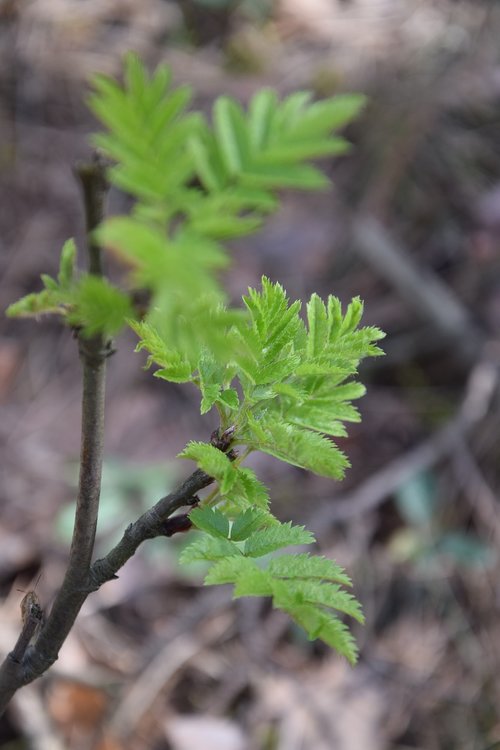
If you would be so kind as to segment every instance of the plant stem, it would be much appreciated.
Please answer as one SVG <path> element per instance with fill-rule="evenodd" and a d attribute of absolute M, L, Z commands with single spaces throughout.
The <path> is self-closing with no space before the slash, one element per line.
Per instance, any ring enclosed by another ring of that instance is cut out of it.
<path fill-rule="evenodd" d="M 127 528 L 122 538 L 112 550 L 103 558 L 96 561 L 91 568 L 90 575 L 92 590 L 98 589 L 103 583 L 116 577 L 116 573 L 135 552 L 143 541 L 159 536 L 164 535 L 163 524 L 176 510 L 184 506 L 193 504 L 197 501 L 196 492 L 210 485 L 214 479 L 198 468 L 191 476 L 186 479 L 178 489 L 161 499 Z"/>
<path fill-rule="evenodd" d="M 87 596 L 107 581 L 116 578 L 116 573 L 146 539 L 166 534 L 165 521 L 181 507 L 195 504 L 198 500 L 195 493 L 211 484 L 215 480 L 199 469 L 184 481 L 178 489 L 162 498 L 127 528 L 121 540 L 104 558 L 91 563 L 96 531 L 101 480 L 104 425 L 104 404 L 107 343 L 102 336 L 86 338 L 79 336 L 79 348 L 83 369 L 82 424 L 80 475 L 73 536 L 67 569 L 60 591 L 34 645 L 28 645 L 33 633 L 42 619 L 42 612 L 31 611 L 15 646 L 0 666 L 0 717 L 17 690 L 37 678 L 53 664 Z M 104 165 L 98 158 L 93 163 L 79 168 L 77 173 L 82 183 L 87 221 L 90 273 L 101 275 L 102 267 L 99 248 L 93 239 L 92 230 L 103 220 L 106 192 Z M 220 450 L 229 450 L 229 444 Z"/>
<path fill-rule="evenodd" d="M 86 223 L 88 254 L 89 258 L 88 267 L 89 273 L 99 276 L 103 276 L 101 247 L 94 240 L 93 231 L 102 221 L 104 217 L 106 199 L 109 188 L 105 170 L 106 163 L 99 153 L 95 152 L 92 161 L 88 163 L 83 163 L 77 166 L 75 173 L 81 184 L 83 193 Z"/>
<path fill-rule="evenodd" d="M 89 339 L 79 338 L 79 348 L 83 369 L 82 419 L 80 474 L 73 535 L 67 571 L 50 613 L 35 644 L 30 647 L 24 642 L 25 653 L 20 653 L 19 642 L 0 668 L 0 716 L 16 689 L 38 677 L 57 659 L 59 650 L 67 636 L 88 593 L 89 573 L 95 538 L 101 481 L 104 423 L 104 399 L 107 350 L 105 340 L 100 335 Z M 97 156 L 91 164 L 81 166 L 77 170 L 83 189 L 88 238 L 89 272 L 96 275 L 102 275 L 101 253 L 92 236 L 92 232 L 104 217 L 105 201 L 108 188 L 103 161 Z"/>
<path fill-rule="evenodd" d="M 64 580 L 45 625 L 40 634 L 31 660 L 36 669 L 37 662 L 46 669 L 57 657 L 59 649 L 66 638 L 87 595 L 88 578 L 95 540 L 100 494 L 103 450 L 106 361 L 106 342 L 101 334 L 90 338 L 79 337 L 79 349 L 83 370 L 82 416 L 79 484 L 72 541 L 68 565 Z M 104 219 L 106 194 L 108 189 L 103 162 L 97 155 L 91 163 L 80 165 L 76 171 L 82 185 L 87 225 L 89 273 L 102 276 L 101 250 L 93 240 L 92 232 Z"/>

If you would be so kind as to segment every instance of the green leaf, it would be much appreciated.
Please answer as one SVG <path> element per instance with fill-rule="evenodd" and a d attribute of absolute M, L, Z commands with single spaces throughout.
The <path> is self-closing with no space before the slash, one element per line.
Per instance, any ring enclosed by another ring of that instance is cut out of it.
<path fill-rule="evenodd" d="M 293 578 L 316 579 L 329 581 L 349 586 L 352 585 L 350 579 L 342 568 L 333 561 L 321 556 L 313 556 L 308 553 L 294 554 L 296 555 L 285 554 L 275 558 L 270 562 L 269 571 L 274 577 L 281 578 Z"/>
<path fill-rule="evenodd" d="M 273 599 L 274 605 L 286 611 L 297 623 L 303 627 L 311 640 L 320 639 L 346 657 L 351 664 L 356 664 L 358 650 L 354 639 L 347 627 L 337 618 L 327 614 L 321 608 L 308 604 L 299 605 L 288 603 L 286 597 L 283 601 L 276 593 Z"/>
<path fill-rule="evenodd" d="M 259 385 L 280 381 L 292 374 L 300 361 L 300 356 L 294 352 L 294 342 L 303 325 L 299 317 L 300 303 L 296 302 L 289 306 L 286 295 L 281 285 L 271 283 L 268 278 L 262 277 L 262 292 L 250 288 L 247 296 L 243 298 L 250 315 L 250 325 L 240 327 L 233 333 L 234 341 L 234 358 L 237 365 L 252 382 Z"/>
<path fill-rule="evenodd" d="M 240 555 L 232 555 L 216 562 L 210 569 L 205 579 L 205 584 L 210 585 L 234 583 L 242 576 L 253 575 L 255 570 L 259 570 L 258 566 L 253 560 L 244 557 Z M 233 546 L 237 549 L 236 545 Z"/>
<path fill-rule="evenodd" d="M 129 90 L 132 99 L 134 99 L 139 102 L 143 99 L 147 83 L 147 81 L 144 68 L 138 56 L 134 52 L 129 52 L 124 59 L 124 75 L 126 86 Z"/>
<path fill-rule="evenodd" d="M 199 560 L 207 560 L 211 561 L 224 560 L 229 557 L 238 556 L 242 554 L 238 547 L 230 541 L 226 539 L 204 535 L 196 540 L 183 549 L 180 558 L 180 563 L 188 563 Z"/>
<path fill-rule="evenodd" d="M 76 301 L 72 288 L 76 253 L 76 247 L 73 239 L 69 239 L 64 244 L 61 252 L 60 267 L 57 281 L 45 273 L 40 276 L 45 289 L 38 293 L 30 293 L 8 307 L 6 313 L 8 317 L 36 317 L 42 314 L 59 314 L 65 316 L 72 308 Z"/>
<path fill-rule="evenodd" d="M 196 231 L 205 236 L 217 239 L 230 239 L 245 236 L 254 232 L 261 226 L 262 222 L 261 218 L 257 216 L 248 216 L 244 217 L 236 216 L 220 216 L 216 215 L 201 217 L 194 217 L 191 222 L 192 228 Z"/>
<path fill-rule="evenodd" d="M 118 217 L 106 221 L 96 233 L 99 242 L 113 251 L 133 267 L 132 279 L 135 285 L 152 291 L 151 311 L 149 315 L 149 322 L 158 321 L 158 326 L 169 333 L 166 340 L 170 346 L 197 360 L 203 348 L 210 347 L 208 339 L 219 317 L 221 321 L 228 313 L 218 310 L 222 300 L 222 294 L 213 274 L 213 269 L 225 265 L 227 259 L 218 244 L 182 228 L 172 237 L 165 236 L 164 230 L 133 218 Z"/>
<path fill-rule="evenodd" d="M 128 295 L 110 284 L 106 279 L 88 274 L 82 278 L 77 287 L 74 299 L 75 307 L 68 317 L 69 321 L 73 324 L 83 326 L 85 335 L 90 336 L 100 333 L 111 336 L 119 332 L 123 327 L 128 319 L 133 318 L 134 312 Z"/>
<path fill-rule="evenodd" d="M 310 637 L 319 638 L 329 646 L 345 656 L 352 665 L 356 664 L 358 657 L 358 648 L 355 640 L 347 626 L 336 617 L 327 616 L 322 612 L 311 607 L 304 607 L 300 612 L 295 610 L 292 616 L 307 630 L 309 624 L 312 626 L 310 632 Z"/>
<path fill-rule="evenodd" d="M 286 132 L 290 130 L 295 124 L 299 122 L 309 105 L 313 95 L 311 91 L 306 91 L 293 92 L 280 104 L 279 109 L 276 114 L 274 126 L 277 131 Z"/>
<path fill-rule="evenodd" d="M 307 347 L 306 351 L 309 358 L 314 358 L 323 352 L 328 339 L 327 337 L 328 331 L 328 321 L 326 308 L 324 303 L 317 294 L 313 294 L 310 299 L 307 305 L 307 317 L 309 330 L 307 340 Z"/>
<path fill-rule="evenodd" d="M 248 420 L 250 431 L 246 443 L 253 448 L 270 454 L 293 465 L 306 469 L 320 475 L 340 479 L 349 463 L 343 453 L 330 441 L 319 434 L 291 424 L 286 423 L 274 418 L 263 418 L 258 421 L 249 416 Z"/>
<path fill-rule="evenodd" d="M 13 303 L 7 308 L 6 313 L 7 317 L 36 317 L 42 314 L 58 313 L 65 314 L 64 300 L 59 293 L 46 289 L 39 293 L 32 293 L 25 296 Z"/>
<path fill-rule="evenodd" d="M 208 412 L 219 398 L 224 374 L 224 368 L 216 362 L 214 358 L 205 352 L 200 359 L 198 366 L 200 389 L 202 393 L 201 414 Z"/>
<path fill-rule="evenodd" d="M 230 536 L 232 541 L 244 541 L 254 532 L 264 526 L 268 526 L 275 523 L 274 517 L 266 511 L 262 509 L 248 507 L 245 512 L 237 516 L 232 523 Z"/>
<path fill-rule="evenodd" d="M 199 116 L 185 115 L 184 111 L 190 99 L 189 87 L 181 87 L 169 92 L 170 74 L 166 66 L 160 65 L 152 76 L 148 76 L 143 65 L 137 57 L 131 54 L 125 58 L 124 87 L 104 76 L 96 76 L 93 80 L 94 93 L 89 97 L 89 106 L 110 132 L 97 135 L 93 142 L 109 156 L 118 161 L 118 166 L 109 171 L 109 177 L 117 186 L 129 192 L 146 205 L 164 205 L 164 211 L 169 211 L 165 200 L 193 175 L 193 166 L 187 150 L 187 143 L 190 137 L 200 126 L 201 120 Z"/>
<path fill-rule="evenodd" d="M 334 398 L 305 399 L 301 404 L 293 404 L 284 413 L 286 419 L 291 423 L 333 436 L 343 436 L 347 434 L 342 421 L 360 422 L 360 418 L 358 410 L 350 404 Z M 332 397 L 336 389 L 332 388 Z"/>
<path fill-rule="evenodd" d="M 299 604 L 308 603 L 328 608 L 335 609 L 349 615 L 362 624 L 364 623 L 364 617 L 360 606 L 356 599 L 337 585 L 329 583 L 321 583 L 317 581 L 299 580 L 290 580 L 286 583 L 288 594 Z"/>
<path fill-rule="evenodd" d="M 229 521 L 225 515 L 215 508 L 211 508 L 206 506 L 199 506 L 191 511 L 189 515 L 190 519 L 197 528 L 213 536 L 225 538 L 229 538 Z"/>
<path fill-rule="evenodd" d="M 228 457 L 216 447 L 206 443 L 191 441 L 186 447 L 177 457 L 189 459 L 197 462 L 199 468 L 219 482 L 222 494 L 228 492 L 236 481 L 238 472 Z"/>
<path fill-rule="evenodd" d="M 318 137 L 345 125 L 357 116 L 366 102 L 366 97 L 356 94 L 346 94 L 313 103 L 305 110 L 301 118 L 297 118 L 297 122 L 289 129 L 287 135 L 296 139 L 305 138 Z"/>
<path fill-rule="evenodd" d="M 220 388 L 220 385 L 216 384 L 206 386 L 203 390 L 203 396 L 200 407 L 200 413 L 204 414 L 210 410 L 215 402 L 218 400 Z"/>
<path fill-rule="evenodd" d="M 207 575 L 205 579 L 205 585 L 233 583 L 236 584 L 232 595 L 236 598 L 244 596 L 271 596 L 273 592 L 271 580 L 267 572 L 258 566 L 254 561 L 247 558 L 234 556 L 230 558 L 216 562 Z"/>
<path fill-rule="evenodd" d="M 59 285 L 63 288 L 69 288 L 73 281 L 75 269 L 76 255 L 77 252 L 75 243 L 73 239 L 68 239 L 64 244 L 61 252 L 60 263 L 58 278 Z"/>
<path fill-rule="evenodd" d="M 237 391 L 231 388 L 228 388 L 220 393 L 217 399 L 217 401 L 232 410 L 237 410 L 240 405 L 239 399 Z"/>
<path fill-rule="evenodd" d="M 266 486 L 261 482 L 257 478 L 254 471 L 248 467 L 239 467 L 237 475 L 237 481 L 232 490 L 232 494 L 238 499 L 243 500 L 245 505 L 255 506 L 262 509 L 267 509 L 269 502 L 269 494 Z"/>
<path fill-rule="evenodd" d="M 138 269 L 137 278 L 147 286 L 157 287 L 162 275 L 170 271 L 167 252 L 167 240 L 158 230 L 137 221 L 129 217 L 115 217 L 105 221 L 94 233 L 97 241 L 103 246 L 115 252 L 125 261 Z"/>
<path fill-rule="evenodd" d="M 154 363 L 160 365 L 161 369 L 154 373 L 156 377 L 175 382 L 187 382 L 191 381 L 193 377 L 192 372 L 193 368 L 189 362 L 184 358 L 182 354 L 171 349 L 167 346 L 164 340 L 159 334 L 156 328 L 144 321 L 140 322 L 132 321 L 128 321 L 129 325 L 141 339 L 137 345 L 135 351 L 137 352 L 143 349 L 147 350 L 150 354 L 147 361 L 146 367 L 150 367 Z"/>
<path fill-rule="evenodd" d="M 315 541 L 312 533 L 300 526 L 294 526 L 290 522 L 278 525 L 274 525 L 268 528 L 256 531 L 246 540 L 244 551 L 245 556 L 255 557 L 259 557 L 287 546 L 309 544 Z"/>
<path fill-rule="evenodd" d="M 282 396 L 292 403 L 299 404 L 303 402 L 307 397 L 307 390 L 300 386 L 287 382 L 282 383 L 277 383 L 270 387 L 270 398 L 275 395 Z"/>
<path fill-rule="evenodd" d="M 272 583 L 270 577 L 266 571 L 256 565 L 251 569 L 247 570 L 236 578 L 234 589 L 232 597 L 237 598 L 248 596 L 271 596 L 273 592 Z"/>
<path fill-rule="evenodd" d="M 166 297 L 159 299 L 157 304 L 155 295 L 152 311 L 148 317 L 149 322 L 158 330 L 170 350 L 178 351 L 189 364 L 193 372 L 196 368 L 201 356 L 208 353 L 220 362 L 229 362 L 233 345 L 227 330 L 240 318 L 240 312 L 226 309 L 219 301 L 216 294 L 181 301 L 178 297 L 169 294 L 165 291 Z M 227 380 L 231 377 L 228 373 Z"/>
<path fill-rule="evenodd" d="M 214 129 L 220 151 L 224 160 L 225 166 L 229 175 L 237 175 L 242 171 L 248 160 L 249 148 L 249 141 L 246 123 L 240 106 L 232 99 L 226 96 L 221 96 L 216 100 L 213 110 Z"/>
<path fill-rule="evenodd" d="M 350 584 L 349 579 L 335 563 L 320 557 L 312 557 L 307 554 L 281 556 L 272 560 L 265 570 L 250 558 L 233 555 L 225 559 L 217 560 L 206 576 L 205 583 L 209 585 L 231 583 L 235 585 L 233 596 L 273 596 L 273 606 L 283 609 L 300 625 L 304 628 L 311 639 L 321 638 L 355 664 L 357 656 L 356 644 L 349 631 L 332 611 L 336 610 L 345 613 L 362 623 L 364 619 L 359 604 L 353 597 L 338 586 L 328 581 Z"/>
<path fill-rule="evenodd" d="M 181 355 L 174 353 L 173 352 L 170 364 L 154 372 L 154 377 L 160 378 L 169 382 L 180 383 L 188 382 L 193 380 L 191 365 L 183 359 Z"/>
<path fill-rule="evenodd" d="M 41 279 L 44 286 L 47 291 L 58 291 L 59 287 L 58 283 L 53 278 L 46 274 L 41 274 Z"/>
<path fill-rule="evenodd" d="M 214 137 L 206 127 L 189 137 L 188 146 L 197 173 L 203 185 L 208 192 L 216 193 L 223 190 L 226 184 L 226 176 L 223 163 L 217 151 Z"/>
<path fill-rule="evenodd" d="M 349 143 L 343 138 L 338 138 L 320 139 L 316 138 L 290 141 L 285 138 L 282 142 L 269 148 L 265 153 L 256 160 L 256 163 L 262 165 L 274 165 L 278 166 L 293 165 L 304 160 L 343 154 L 349 151 L 351 147 Z"/>
<path fill-rule="evenodd" d="M 277 96 L 275 91 L 270 89 L 261 89 L 252 99 L 249 106 L 249 116 L 248 121 L 250 143 L 253 151 L 257 152 L 266 146 L 270 134 L 273 116 L 277 107 Z"/>
<path fill-rule="evenodd" d="M 264 156 L 260 162 L 256 160 L 254 164 L 241 174 L 241 183 L 246 186 L 260 189 L 265 188 L 272 189 L 299 188 L 305 190 L 313 190 L 324 189 L 330 185 L 329 179 L 317 169 L 308 165 L 293 164 L 279 165 L 272 163 L 267 163 Z"/>
<path fill-rule="evenodd" d="M 348 306 L 347 310 L 340 328 L 340 333 L 344 335 L 353 331 L 358 325 L 361 319 L 363 312 L 363 303 L 359 297 L 355 297 Z"/>

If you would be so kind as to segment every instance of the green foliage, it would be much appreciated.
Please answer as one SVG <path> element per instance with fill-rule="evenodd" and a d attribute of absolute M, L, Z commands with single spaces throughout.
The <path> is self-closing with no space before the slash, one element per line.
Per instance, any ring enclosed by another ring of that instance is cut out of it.
<path fill-rule="evenodd" d="M 132 317 L 134 313 L 128 295 L 113 286 L 103 278 L 86 274 L 81 280 L 74 292 L 72 300 L 74 308 L 68 315 L 68 321 L 78 326 L 83 326 L 86 335 L 90 336 L 100 333 L 111 336 L 117 333 L 123 327 L 123 320 Z"/>
<path fill-rule="evenodd" d="M 159 66 L 153 76 L 149 79 L 142 64 L 134 54 L 126 56 L 123 87 L 110 78 L 100 75 L 93 78 L 94 93 L 89 97 L 89 106 L 109 131 L 94 136 L 93 142 L 117 163 L 111 171 L 110 178 L 118 187 L 134 196 L 146 207 L 152 209 L 167 202 L 168 197 L 176 197 L 193 175 L 192 165 L 185 148 L 186 140 L 191 129 L 196 129 L 199 117 L 195 114 L 189 115 L 185 111 L 191 97 L 189 87 L 180 87 L 174 90 L 170 89 L 171 75 L 169 69 L 164 65 Z"/>
<path fill-rule="evenodd" d="M 254 95 L 246 112 L 236 101 L 222 95 L 214 104 L 211 124 L 203 115 L 185 111 L 191 95 L 187 87 L 172 88 L 170 71 L 161 65 L 150 78 L 135 55 L 126 56 L 123 85 L 102 75 L 95 78 L 89 105 L 108 131 L 94 136 L 94 142 L 116 163 L 108 176 L 116 186 L 132 195 L 136 202 L 131 216 L 107 220 L 97 233 L 98 240 L 121 257 L 131 268 L 131 284 L 147 288 L 152 294 L 150 320 L 160 329 L 168 347 L 182 350 L 183 359 L 196 359 L 208 342 L 223 349 L 220 331 L 228 322 L 215 313 L 224 296 L 213 272 L 225 266 L 227 255 L 219 242 L 256 231 L 267 215 L 279 206 L 276 191 L 283 188 L 317 189 L 329 184 L 325 176 L 306 161 L 345 152 L 349 144 L 333 133 L 355 116 L 365 101 L 361 95 L 343 95 L 324 102 L 312 102 L 310 92 L 295 93 L 280 102 L 274 91 L 266 90 Z M 179 317 L 196 324 L 178 326 Z M 208 408 L 210 394 L 204 405 Z"/>
<path fill-rule="evenodd" d="M 302 527 L 292 526 L 291 522 L 282 524 L 274 525 L 269 528 L 254 531 L 246 540 L 244 550 L 246 555 L 252 557 L 260 557 L 287 546 L 295 545 L 308 544 L 312 543 L 314 539 L 313 535 Z"/>
<path fill-rule="evenodd" d="M 260 450 L 298 467 L 310 470 L 320 475 L 340 479 L 348 462 L 343 453 L 334 446 L 333 442 L 310 430 L 301 428 L 280 420 L 276 417 L 270 419 L 265 416 L 259 421 L 249 418 L 248 445 L 253 449 Z"/>
<path fill-rule="evenodd" d="M 57 281 L 44 273 L 41 277 L 44 288 L 41 292 L 29 294 L 9 306 L 6 312 L 9 317 L 36 317 L 42 314 L 58 314 L 65 317 L 71 308 L 71 292 L 74 284 L 76 249 L 74 241 L 70 238 L 64 245 L 61 252 L 60 263 Z"/>
<path fill-rule="evenodd" d="M 126 56 L 122 84 L 105 76 L 95 76 L 88 105 L 106 129 L 92 138 L 94 143 L 112 163 L 108 175 L 110 182 L 133 197 L 131 214 L 108 219 L 95 230 L 92 240 L 118 257 L 126 269 L 120 288 L 99 277 L 75 272 L 75 245 L 71 240 L 64 246 L 57 280 L 43 275 L 44 289 L 10 306 L 9 315 L 36 315 L 54 311 L 85 335 L 115 335 L 127 323 L 140 338 L 136 349 L 148 352 L 147 366 L 156 365 L 155 377 L 177 383 L 189 383 L 200 390 L 200 412 L 218 411 L 219 436 L 210 443 L 190 442 L 179 456 L 192 461 L 215 481 L 215 488 L 189 516 L 201 534 L 182 554 L 183 561 L 202 560 L 212 563 L 205 583 L 233 583 L 235 596 L 265 595 L 305 628 L 311 638 L 320 637 L 354 662 L 356 654 L 354 643 L 338 612 L 362 620 L 358 603 L 341 587 L 351 582 L 334 562 L 300 552 L 275 555 L 290 547 L 311 544 L 315 539 L 305 528 L 278 521 L 270 511 L 268 490 L 243 462 L 249 453 L 259 450 L 297 467 L 328 477 L 341 478 L 349 462 L 331 438 L 346 436 L 345 422 L 360 420 L 352 402 L 364 394 L 364 387 L 355 380 L 360 359 L 381 353 L 376 344 L 383 334 L 376 328 L 360 327 L 363 305 L 356 297 L 343 313 L 340 301 L 331 295 L 325 302 L 313 293 L 302 318 L 300 301 L 290 303 L 283 288 L 264 277 L 260 289 L 249 289 L 241 307 L 229 307 L 218 276 L 229 263 L 223 241 L 255 232 L 279 205 L 278 191 L 285 188 L 314 190 L 326 187 L 329 179 L 310 161 L 346 153 L 350 144 L 335 132 L 350 122 L 364 105 L 364 96 L 348 94 L 315 103 L 310 92 L 297 92 L 281 100 L 273 90 L 259 91 L 246 108 L 227 96 L 217 98 L 210 118 L 186 110 L 192 94 L 187 86 L 173 87 L 169 69 L 161 64 L 150 77 L 137 56 Z M 149 309 L 138 321 L 130 291 L 146 292 Z"/>
<path fill-rule="evenodd" d="M 208 192 L 225 190 L 234 185 L 251 188 L 257 191 L 256 196 L 271 194 L 273 190 L 285 187 L 308 189 L 319 189 L 328 184 L 326 177 L 316 168 L 303 162 L 311 159 L 345 153 L 349 145 L 343 138 L 331 136 L 331 131 L 342 126 L 356 115 L 364 102 L 364 97 L 350 95 L 311 104 L 311 92 L 293 94 L 280 103 L 274 90 L 261 90 L 250 102 L 247 115 L 236 101 L 226 96 L 219 97 L 213 108 L 213 132 L 206 125 L 191 137 L 190 145 L 199 178 Z"/>
<path fill-rule="evenodd" d="M 383 336 L 377 328 L 359 327 L 363 307 L 359 299 L 354 299 L 343 314 L 340 302 L 331 295 L 325 303 L 314 294 L 307 305 L 307 323 L 300 316 L 300 302 L 290 304 L 282 287 L 263 277 L 261 290 L 250 289 L 244 300 L 247 315 L 226 328 L 227 349 L 224 361 L 205 350 L 189 377 L 200 390 L 202 414 L 215 404 L 221 419 L 221 429 L 231 429 L 231 448 L 244 448 L 244 453 L 227 455 L 219 446 L 191 441 L 179 456 L 195 461 L 197 466 L 215 479 L 218 487 L 209 497 L 208 504 L 191 512 L 193 524 L 207 535 L 185 549 L 182 561 L 201 560 L 214 562 L 205 583 L 233 583 L 235 596 L 271 596 L 275 606 L 287 612 L 313 638 L 321 638 L 353 662 L 356 658 L 356 643 L 336 613 L 342 613 L 363 621 L 359 603 L 340 586 L 351 584 L 344 572 L 331 561 L 298 553 L 272 559 L 266 567 L 255 560 L 290 547 L 310 544 L 315 540 L 306 529 L 277 521 L 269 512 L 267 492 L 263 496 L 256 475 L 241 463 L 250 451 L 263 451 L 293 465 L 333 478 L 341 478 L 348 462 L 331 438 L 346 435 L 344 422 L 360 420 L 352 401 L 364 395 L 364 387 L 354 379 L 361 358 L 380 354 L 375 342 Z M 149 327 L 140 345 L 150 351 L 150 361 L 164 366 L 165 353 Z M 222 401 L 222 393 L 234 393 L 234 398 Z"/>
<path fill-rule="evenodd" d="M 217 448 L 209 444 L 198 442 L 190 442 L 178 457 L 191 459 L 197 462 L 199 468 L 209 475 L 215 478 L 219 484 L 222 493 L 226 493 L 234 486 L 237 476 L 237 469 L 230 460 L 227 455 Z"/>
<path fill-rule="evenodd" d="M 345 153 L 349 144 L 334 132 L 354 118 L 364 104 L 364 96 L 344 94 L 322 102 L 313 102 L 310 91 L 293 94 L 280 101 L 274 91 L 264 89 L 253 97 L 246 110 L 225 95 L 218 98 L 213 107 L 211 122 L 201 113 L 187 111 L 192 94 L 187 86 L 173 87 L 169 69 L 161 64 L 150 77 L 135 54 L 126 55 L 122 84 L 102 74 L 94 77 L 88 104 L 106 130 L 93 136 L 93 143 L 113 162 L 108 175 L 111 182 L 136 200 L 131 215 L 111 218 L 95 231 L 95 240 L 119 256 L 130 270 L 123 292 L 105 284 L 100 287 L 80 274 L 81 285 L 73 275 L 74 245 L 67 246 L 57 281 L 43 276 L 44 290 L 12 305 L 8 313 L 13 316 L 57 313 L 88 335 L 99 331 L 111 336 L 136 317 L 125 298 L 131 287 L 147 290 L 152 298 L 148 320 L 159 330 L 169 350 L 177 353 L 164 376 L 186 378 L 186 370 L 195 366 L 204 348 L 223 353 L 228 319 L 239 312 L 220 309 L 225 297 L 216 275 L 229 261 L 220 241 L 254 232 L 279 204 L 276 192 L 283 188 L 318 189 L 326 186 L 329 180 L 308 160 Z M 236 391 L 218 393 L 222 405 L 238 408 Z M 203 403 L 206 410 L 213 404 L 210 388 Z"/>
<path fill-rule="evenodd" d="M 134 314 L 129 296 L 102 278 L 88 274 L 75 275 L 76 247 L 74 241 L 70 239 L 64 245 L 61 252 L 60 264 L 57 280 L 45 274 L 41 276 L 44 288 L 41 292 L 29 294 L 10 306 L 6 314 L 12 317 L 36 317 L 42 314 L 59 314 L 68 324 L 82 329 L 84 335 L 91 336 L 100 333 L 111 336 L 118 332 L 123 326 L 124 319 L 131 318 Z"/>
<path fill-rule="evenodd" d="M 345 421 L 359 421 L 359 413 L 351 402 L 364 394 L 364 387 L 353 379 L 361 357 L 378 355 L 381 351 L 374 343 L 384 335 L 376 327 L 357 328 L 362 312 L 360 300 L 353 300 L 343 316 L 339 301 L 330 296 L 326 305 L 314 294 L 307 306 L 308 326 L 300 319 L 300 302 L 289 304 L 282 286 L 263 278 L 261 291 L 251 289 L 244 300 L 247 310 L 246 316 L 225 327 L 226 347 L 224 361 L 204 350 L 197 363 L 185 363 L 180 352 L 171 352 L 155 329 L 147 324 L 135 324 L 134 329 L 143 338 L 139 346 L 151 352 L 148 363 L 158 363 L 163 378 L 191 380 L 202 391 L 201 412 L 205 413 L 214 405 L 219 409 L 222 428 L 233 427 L 233 445 L 244 445 L 248 451 L 263 451 L 291 464 L 328 477 L 341 478 L 349 462 L 330 438 L 346 435 Z M 180 456 L 197 461 L 199 467 L 218 480 L 224 495 L 236 483 L 238 473 L 230 460 L 213 446 L 191 443 Z M 174 372 L 169 378 L 168 368 Z"/>
<path fill-rule="evenodd" d="M 357 655 L 356 645 L 346 626 L 339 619 L 337 613 L 343 613 L 362 623 L 364 619 L 359 604 L 341 585 L 350 585 L 349 579 L 338 565 L 323 557 L 312 557 L 304 553 L 284 555 L 267 560 L 258 560 L 278 550 L 290 546 L 311 544 L 314 540 L 313 535 L 302 527 L 277 521 L 250 509 L 238 516 L 229 524 L 225 515 L 216 509 L 195 508 L 190 515 L 192 521 L 205 535 L 191 543 L 183 552 L 182 558 L 184 562 L 201 559 L 213 563 L 205 579 L 206 584 L 234 584 L 234 597 L 249 596 L 272 596 L 274 606 L 285 611 L 306 630 L 310 638 L 321 638 L 354 663 Z"/>

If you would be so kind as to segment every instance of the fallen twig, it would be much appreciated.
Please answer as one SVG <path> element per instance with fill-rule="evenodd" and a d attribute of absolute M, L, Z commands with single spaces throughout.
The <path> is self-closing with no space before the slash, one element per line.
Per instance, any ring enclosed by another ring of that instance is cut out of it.
<path fill-rule="evenodd" d="M 472 370 L 469 377 L 463 402 L 456 416 L 427 440 L 386 465 L 350 492 L 341 496 L 332 503 L 332 499 L 313 515 L 310 524 L 311 528 L 320 534 L 330 523 L 348 520 L 375 508 L 389 498 L 403 484 L 414 475 L 433 465 L 455 449 L 458 441 L 462 441 L 473 427 L 485 416 L 492 398 L 498 385 L 500 363 L 498 359 L 485 355 Z"/>
<path fill-rule="evenodd" d="M 376 272 L 395 288 L 407 305 L 414 309 L 419 316 L 433 326 L 433 334 L 439 333 L 469 362 L 475 362 L 483 344 L 484 337 L 472 321 L 466 309 L 454 293 L 431 269 L 419 266 L 402 245 L 395 240 L 378 220 L 372 216 L 358 216 L 352 221 L 351 228 L 354 249 Z"/>

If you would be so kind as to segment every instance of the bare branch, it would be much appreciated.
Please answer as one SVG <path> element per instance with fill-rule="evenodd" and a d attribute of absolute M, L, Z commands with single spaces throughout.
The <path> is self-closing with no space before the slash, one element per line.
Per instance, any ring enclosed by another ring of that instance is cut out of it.
<path fill-rule="evenodd" d="M 170 535 L 165 527 L 165 522 L 176 510 L 184 506 L 197 504 L 198 500 L 196 493 L 211 484 L 214 480 L 204 472 L 198 469 L 174 492 L 161 499 L 150 509 L 126 529 L 122 538 L 114 548 L 103 558 L 94 563 L 90 572 L 90 590 L 96 590 L 105 582 L 116 577 L 116 573 L 135 552 L 143 541 L 162 535 L 166 536 Z"/>
<path fill-rule="evenodd" d="M 195 505 L 198 501 L 197 492 L 213 483 L 214 479 L 198 468 L 175 491 L 165 496 L 127 528 L 120 542 L 103 558 L 94 562 L 87 574 L 84 581 L 80 581 L 79 588 L 71 589 L 65 580 L 58 596 L 69 607 L 78 607 L 71 623 L 89 594 L 97 589 L 104 583 L 116 577 L 116 573 L 135 552 L 143 541 L 159 536 L 168 536 L 172 533 L 167 522 L 174 512 L 183 507 Z M 14 652 L 9 654 L 0 668 L 0 716 L 14 693 L 20 688 L 40 676 L 57 659 L 57 654 L 52 659 L 52 653 L 40 649 L 41 636 L 47 631 L 45 627 L 37 642 L 27 650 L 23 660 L 16 660 Z M 24 629 L 18 641 L 23 637 L 24 651 L 26 647 L 26 635 Z M 60 626 L 67 627 L 67 619 Z M 49 618 L 53 617 L 54 607 Z M 65 583 L 69 588 L 64 589 Z M 181 517 L 184 522 L 185 515 Z M 178 517 L 174 516 L 173 521 Z"/>
<path fill-rule="evenodd" d="M 104 425 L 104 399 L 107 350 L 104 338 L 99 335 L 88 339 L 80 337 L 79 348 L 83 369 L 82 424 L 80 474 L 73 535 L 67 571 L 50 613 L 34 646 L 27 648 L 26 622 L 17 644 L 0 669 L 0 715 L 16 690 L 44 672 L 57 658 L 59 650 L 67 636 L 86 597 L 87 584 L 94 545 L 99 503 L 101 479 Z M 101 275 L 100 248 L 96 245 L 91 233 L 103 219 L 107 189 L 104 162 L 97 156 L 92 163 L 78 168 L 77 172 L 82 183 L 87 223 L 90 274 Z M 21 648 L 24 652 L 21 660 Z"/>

